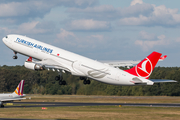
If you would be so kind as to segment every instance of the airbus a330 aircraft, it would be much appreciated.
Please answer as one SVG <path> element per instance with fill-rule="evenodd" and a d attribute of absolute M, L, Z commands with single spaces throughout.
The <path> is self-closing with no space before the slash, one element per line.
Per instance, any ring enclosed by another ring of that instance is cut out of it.
<path fill-rule="evenodd" d="M 13 93 L 9 94 L 4 94 L 6 93 L 0 94 L 0 107 L 4 107 L 3 103 L 9 102 L 17 100 L 22 100 L 27 98 L 22 98 L 26 96 L 27 95 L 23 94 L 24 84 L 24 80 L 21 80 L 21 81 Z"/>
<path fill-rule="evenodd" d="M 59 76 L 54 79 L 59 80 L 59 84 L 63 86 L 67 82 L 63 81 L 62 72 L 67 72 L 73 74 L 71 75 L 80 76 L 80 80 L 84 80 L 83 83 L 86 84 L 90 84 L 90 80 L 88 80 L 88 78 L 109 84 L 118 85 L 153 85 L 154 83 L 165 82 L 177 82 L 173 80 L 150 80 L 148 79 L 158 61 L 164 57 L 167 57 L 165 56 L 161 57 L 162 54 L 157 52 L 153 52 L 147 57 L 134 67 L 128 70 L 122 70 L 118 68 L 113 67 L 116 66 L 120 65 L 122 63 L 114 63 L 117 65 L 113 65 L 113 62 L 105 63 L 104 63 L 87 58 L 76 54 L 56 47 L 30 38 L 25 36 L 12 34 L 3 38 L 3 41 L 7 47 L 8 47 L 14 51 L 15 55 L 15 56 L 12 58 L 17 59 L 17 55 L 16 54 L 19 53 L 27 56 L 30 58 L 25 61 L 24 66 L 29 69 L 35 70 L 39 70 L 50 69 L 54 71 L 57 70 L 59 74 Z M 126 61 L 128 62 L 123 62 L 125 66 L 125 64 L 129 64 L 130 62 Z M 38 60 L 39 61 L 35 61 L 31 59 L 33 58 Z"/>

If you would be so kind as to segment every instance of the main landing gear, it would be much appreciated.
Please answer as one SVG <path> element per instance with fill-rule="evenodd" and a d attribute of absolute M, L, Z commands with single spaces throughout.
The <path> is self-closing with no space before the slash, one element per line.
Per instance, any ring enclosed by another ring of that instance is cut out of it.
<path fill-rule="evenodd" d="M 62 72 L 58 72 L 59 75 L 54 78 L 56 79 L 54 80 L 59 81 L 59 85 L 66 85 L 66 81 L 63 80 Z"/>
<path fill-rule="evenodd" d="M 0 102 L 0 107 L 3 108 L 4 106 L 3 102 L 1 100 Z"/>
<path fill-rule="evenodd" d="M 84 85 L 89 84 L 91 83 L 91 81 L 87 79 L 89 78 L 84 77 L 80 77 L 80 80 L 83 80 L 83 84 L 86 84 Z"/>
<path fill-rule="evenodd" d="M 15 56 L 14 54 L 13 59 L 17 59 L 18 57 L 17 56 L 17 52 L 14 52 Z"/>
<path fill-rule="evenodd" d="M 3 106 L 5 105 L 1 104 L 1 108 L 5 107 Z"/>

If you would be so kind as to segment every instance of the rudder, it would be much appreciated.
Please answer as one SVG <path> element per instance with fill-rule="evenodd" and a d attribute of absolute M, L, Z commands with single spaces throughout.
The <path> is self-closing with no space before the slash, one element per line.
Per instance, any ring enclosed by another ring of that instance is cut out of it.
<path fill-rule="evenodd" d="M 20 96 L 23 96 L 24 83 L 24 80 L 21 80 L 21 81 L 14 92 L 12 93 Z"/>

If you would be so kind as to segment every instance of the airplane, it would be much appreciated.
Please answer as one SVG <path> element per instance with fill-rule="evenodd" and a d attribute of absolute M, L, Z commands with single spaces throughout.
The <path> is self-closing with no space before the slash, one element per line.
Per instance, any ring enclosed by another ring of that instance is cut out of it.
<path fill-rule="evenodd" d="M 0 94 L 0 107 L 4 107 L 4 103 L 9 102 L 11 102 L 17 100 L 22 100 L 27 98 L 22 98 L 26 96 L 27 95 L 23 94 L 24 84 L 24 80 L 21 80 L 21 81 L 13 93 L 9 94 L 6 93 Z"/>
<path fill-rule="evenodd" d="M 15 56 L 12 57 L 17 60 L 17 53 L 30 57 L 24 62 L 24 66 L 29 69 L 34 70 L 46 70 L 44 69 L 56 71 L 58 72 L 58 76 L 55 77 L 55 80 L 59 80 L 59 85 L 65 85 L 67 81 L 63 80 L 63 76 L 62 73 L 69 73 L 72 75 L 79 76 L 81 81 L 82 79 L 84 84 L 90 84 L 90 82 L 89 78 L 98 81 L 109 84 L 116 85 L 129 85 L 127 86 L 136 85 L 153 85 L 154 83 L 167 82 L 177 82 L 174 80 L 156 80 L 154 79 L 150 80 L 148 79 L 158 61 L 164 59 L 168 56 L 163 56 L 161 57 L 162 54 L 154 51 L 147 57 L 132 68 L 127 70 L 122 70 L 116 67 L 120 65 L 120 63 L 116 62 L 102 62 L 94 60 L 62 49 L 42 42 L 36 40 L 25 36 L 14 34 L 10 34 L 3 38 L 2 40 L 7 47 L 14 51 Z M 122 63 L 125 64 L 129 64 L 128 60 L 127 62 Z M 35 59 L 37 60 L 32 60 Z"/>

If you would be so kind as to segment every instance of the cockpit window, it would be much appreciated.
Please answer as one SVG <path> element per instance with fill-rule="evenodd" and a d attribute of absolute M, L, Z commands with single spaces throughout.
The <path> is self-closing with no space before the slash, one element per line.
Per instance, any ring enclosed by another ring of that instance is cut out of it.
<path fill-rule="evenodd" d="M 8 38 L 8 36 L 5 37 Z"/>

